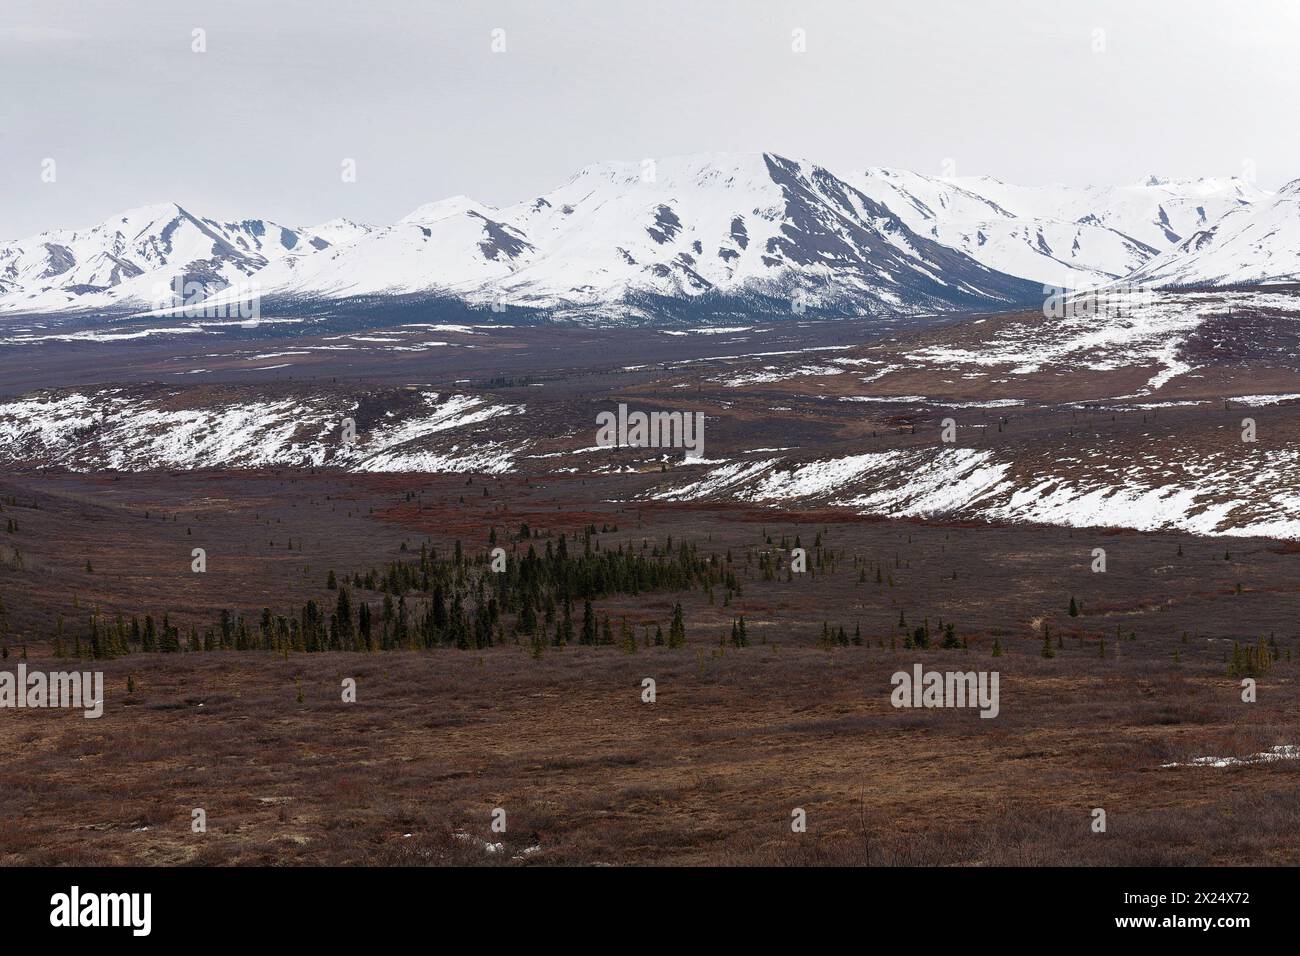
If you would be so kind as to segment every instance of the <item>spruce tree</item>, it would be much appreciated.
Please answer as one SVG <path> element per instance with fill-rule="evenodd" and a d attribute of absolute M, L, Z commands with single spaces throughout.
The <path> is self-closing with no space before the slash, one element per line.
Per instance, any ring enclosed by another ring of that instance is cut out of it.
<path fill-rule="evenodd" d="M 675 603 L 668 638 L 668 647 L 673 648 L 680 648 L 685 646 L 685 632 L 682 607 L 680 603 Z"/>

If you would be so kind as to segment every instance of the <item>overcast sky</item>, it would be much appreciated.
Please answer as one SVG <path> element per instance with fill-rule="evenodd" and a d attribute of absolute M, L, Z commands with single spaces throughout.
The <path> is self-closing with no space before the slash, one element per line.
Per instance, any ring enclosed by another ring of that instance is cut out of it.
<path fill-rule="evenodd" d="M 1240 175 L 1253 169 L 1266 189 L 1300 175 L 1300 4 L 1292 0 L 790 0 L 120 0 L 0 0 L 0 237 L 18 237 L 54 227 L 89 225 L 125 208 L 174 199 L 202 216 L 266 218 L 306 226 L 335 216 L 389 223 L 426 201 L 461 193 L 498 205 L 549 191 L 586 163 L 707 151 L 774 151 L 842 169 L 888 164 L 930 173 L 987 174 L 1017 182 L 1124 183 L 1146 176 Z M 356 161 L 356 182 L 342 182 L 343 159 Z M 206 53 L 193 52 L 195 28 L 206 31 Z M 46 159 L 54 159 L 55 182 L 41 182 Z M 504 30 L 505 52 L 492 50 L 494 29 Z M 795 29 L 804 31 L 807 52 L 795 52 Z"/>

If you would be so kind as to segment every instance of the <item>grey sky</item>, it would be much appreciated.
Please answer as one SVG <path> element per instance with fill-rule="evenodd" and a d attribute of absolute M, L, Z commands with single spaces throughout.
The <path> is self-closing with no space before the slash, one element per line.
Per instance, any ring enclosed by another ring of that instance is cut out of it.
<path fill-rule="evenodd" d="M 890 164 L 938 174 L 949 157 L 960 174 L 984 173 L 1019 182 L 1125 183 L 1147 175 L 1239 175 L 1250 161 L 1266 188 L 1300 176 L 1300 5 L 1290 0 L 900 0 L 595 0 L 129 0 L 2 0 L 0 27 L 0 238 L 96 222 L 122 209 L 170 199 L 219 218 L 258 216 L 302 226 L 337 216 L 388 223 L 426 201 L 460 193 L 497 205 L 545 192 L 589 162 L 705 151 L 771 150 L 843 168 Z M 342 158 L 357 159 L 357 183 L 341 182 Z M 191 52 L 191 30 L 206 29 L 207 53 Z M 57 182 L 41 183 L 41 161 L 56 160 Z M 491 52 L 492 29 L 505 29 L 506 53 Z M 806 30 L 807 53 L 790 49 L 795 28 Z M 1095 30 L 1104 30 L 1104 52 L 1094 52 Z"/>

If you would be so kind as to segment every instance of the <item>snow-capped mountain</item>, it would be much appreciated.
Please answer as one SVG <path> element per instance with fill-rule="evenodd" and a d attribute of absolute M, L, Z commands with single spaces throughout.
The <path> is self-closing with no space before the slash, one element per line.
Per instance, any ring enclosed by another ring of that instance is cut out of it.
<path fill-rule="evenodd" d="M 28 239 L 0 243 L 0 311 L 47 311 L 141 306 L 158 301 L 161 293 L 171 287 L 199 289 L 205 294 L 243 283 L 276 258 L 316 252 L 330 243 L 309 233 L 260 219 L 226 222 L 198 217 L 172 202 L 135 208 L 89 228 L 50 231 Z"/>
<path fill-rule="evenodd" d="M 991 268 L 1063 288 L 1083 288 L 1122 278 L 1227 213 L 1246 208 L 1268 194 L 1237 178 L 1169 180 L 1152 176 L 1135 185 L 1114 187 L 1017 186 L 988 177 L 931 177 L 903 170 L 869 168 L 856 183 L 869 195 L 888 206 L 918 232 L 964 252 Z"/>
<path fill-rule="evenodd" d="M 855 312 L 936 310 L 1020 301 L 1040 290 L 915 232 L 891 210 L 819 166 L 768 154 L 682 156 L 653 163 L 607 163 L 588 166 L 552 193 L 499 210 L 460 196 L 423 205 L 394 225 L 315 256 L 283 259 L 270 265 L 258 279 L 266 293 L 314 298 L 399 293 L 440 293 L 468 300 L 565 311 L 619 308 L 649 295 L 681 300 L 704 296 L 766 298 L 777 302 L 840 306 Z"/>
<path fill-rule="evenodd" d="M 1232 209 L 1258 201 L 1269 194 L 1236 177 L 1206 177 L 1176 180 L 1152 175 L 1137 184 L 1122 186 L 1021 186 L 1003 183 L 988 176 L 966 181 L 986 197 L 1024 217 L 1049 218 L 1076 222 L 1094 218 L 1101 224 L 1154 248 L 1165 248 L 1180 241 Z"/>
<path fill-rule="evenodd" d="M 1014 186 L 989 177 L 941 178 L 876 167 L 842 177 L 810 162 L 758 153 L 689 155 L 651 162 L 594 164 L 544 196 L 497 209 L 461 195 L 424 204 L 391 226 L 374 226 L 339 218 L 304 229 L 258 219 L 222 223 L 170 203 L 134 209 L 88 229 L 62 230 L 0 244 L 0 313 L 158 309 L 178 280 L 213 304 L 256 294 L 289 305 L 381 296 L 430 296 L 480 306 L 501 304 L 543 310 L 554 316 L 646 316 L 699 303 L 714 309 L 797 313 L 805 308 L 851 314 L 910 313 L 997 307 L 1041 298 L 1044 285 L 1078 289 L 1134 275 L 1202 275 L 1201 266 L 1173 264 L 1208 245 L 1218 248 L 1268 195 L 1239 179 L 1162 180 L 1155 176 L 1126 187 Z M 1277 275 L 1286 252 L 1260 266 L 1265 235 L 1232 243 L 1216 276 Z M 1269 206 L 1284 220 L 1289 205 L 1280 197 Z"/>
<path fill-rule="evenodd" d="M 1294 180 L 1267 200 L 1233 210 L 1149 263 L 1134 275 L 1134 280 L 1161 286 L 1255 284 L 1300 281 L 1300 180 Z"/>
<path fill-rule="evenodd" d="M 501 213 L 461 196 L 422 206 L 390 227 L 381 227 L 316 256 L 296 257 L 273 264 L 258 279 L 264 295 L 285 295 L 309 298 L 343 298 L 360 295 L 435 292 L 451 294 L 469 293 L 510 273 L 520 253 L 532 248 L 495 218 Z"/>

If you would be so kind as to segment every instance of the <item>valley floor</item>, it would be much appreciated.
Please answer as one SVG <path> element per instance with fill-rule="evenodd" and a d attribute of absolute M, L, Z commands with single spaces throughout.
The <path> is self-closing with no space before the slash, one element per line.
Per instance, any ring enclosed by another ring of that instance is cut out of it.
<path fill-rule="evenodd" d="M 803 513 L 740 505 L 621 504 L 608 500 L 623 477 L 561 482 L 319 472 L 29 476 L 0 481 L 3 518 L 15 518 L 23 567 L 0 566 L 0 587 L 10 619 L 10 671 L 26 650 L 28 668 L 104 670 L 107 701 L 102 719 L 53 709 L 0 712 L 0 862 L 19 863 L 471 863 L 1226 864 L 1299 862 L 1297 760 L 1249 758 L 1300 743 L 1294 622 L 1300 607 L 1292 547 L 1265 540 L 1222 542 L 1186 535 L 866 519 L 841 512 Z M 52 657 L 50 635 L 84 633 L 89 612 L 168 615 L 179 625 L 211 626 L 225 606 L 250 616 L 309 597 L 330 601 L 325 576 L 411 559 L 420 547 L 486 549 L 482 528 L 514 529 L 526 521 L 542 543 L 594 523 L 601 549 L 688 540 L 736 561 L 744 591 L 725 607 L 701 593 L 622 595 L 595 604 L 616 621 L 667 628 L 674 600 L 685 606 L 686 647 L 530 647 L 526 640 L 483 649 L 277 655 L 272 652 L 135 653 L 105 662 Z M 918 663 L 928 669 L 1000 672 L 1000 713 L 892 707 L 891 676 Z M 836 568 L 767 582 L 742 556 L 820 537 Z M 1228 670 L 1234 641 L 1250 645 L 1272 633 L 1279 652 L 1249 705 Z M 905 649 L 899 619 L 953 622 L 966 649 Z M 826 644 L 822 624 L 860 631 L 862 645 Z M 863 582 L 850 557 L 878 562 L 887 574 Z M 725 640 L 735 616 L 745 616 L 749 647 Z M 190 547 L 208 545 L 208 572 L 191 572 Z M 1107 548 L 1109 571 L 1091 572 L 1093 546 Z M 193 809 L 206 811 L 207 833 L 191 832 Z M 356 680 L 357 702 L 342 702 L 343 679 Z M 656 703 L 641 702 L 644 678 L 656 681 Z M 794 809 L 806 811 L 807 832 L 791 832 Z M 1095 808 L 1106 810 L 1107 832 L 1092 832 Z M 490 829 L 495 808 L 506 810 L 505 833 Z M 1222 767 L 1195 763 L 1203 757 L 1243 758 Z M 1056 656 L 1041 657 L 1045 621 Z"/>

